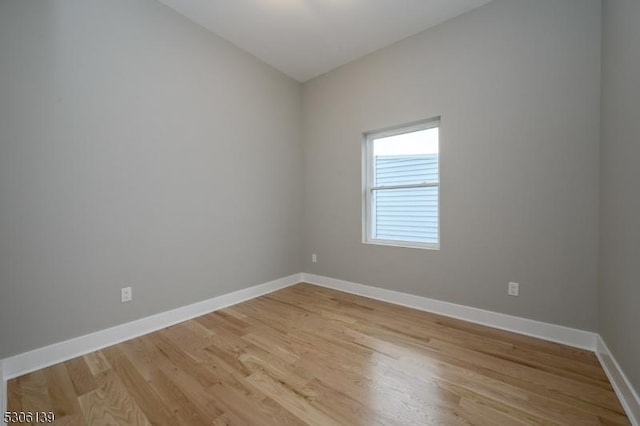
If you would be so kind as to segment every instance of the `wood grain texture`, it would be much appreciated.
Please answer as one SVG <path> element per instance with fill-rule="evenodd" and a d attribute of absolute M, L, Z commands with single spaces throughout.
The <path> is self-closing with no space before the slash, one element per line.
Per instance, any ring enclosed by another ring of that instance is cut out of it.
<path fill-rule="evenodd" d="M 524 425 L 569 425 L 630 424 L 606 376 L 593 353 L 529 337 L 306 284 L 300 284 L 11 380 L 8 385 L 9 411 L 55 411 L 58 424 L 97 425 L 247 425 L 412 425 Z"/>

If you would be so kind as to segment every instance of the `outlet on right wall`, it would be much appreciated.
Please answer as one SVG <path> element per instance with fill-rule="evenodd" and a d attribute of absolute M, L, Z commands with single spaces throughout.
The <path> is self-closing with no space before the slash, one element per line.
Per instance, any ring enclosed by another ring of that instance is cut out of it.
<path fill-rule="evenodd" d="M 603 0 L 602 83 L 601 198 L 599 307 L 599 331 L 636 390 L 640 389 L 640 183 L 640 34 L 640 2 L 636 0 Z"/>

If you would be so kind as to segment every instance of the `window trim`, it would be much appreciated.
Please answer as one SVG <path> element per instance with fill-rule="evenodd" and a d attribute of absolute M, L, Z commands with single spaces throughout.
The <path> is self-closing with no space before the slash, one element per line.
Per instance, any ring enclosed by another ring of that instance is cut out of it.
<path fill-rule="evenodd" d="M 371 205 L 372 201 L 372 195 L 374 190 L 386 189 L 420 187 L 441 187 L 440 173 L 441 157 L 440 153 L 441 141 L 441 117 L 435 117 L 429 119 L 363 133 L 362 166 L 362 243 L 367 244 L 435 250 L 440 250 L 442 237 L 441 232 L 441 213 L 440 190 L 438 192 L 438 203 L 437 207 L 438 217 L 438 243 L 427 243 L 399 240 L 378 239 L 372 237 L 372 227 L 374 211 Z M 372 186 L 373 180 L 373 140 L 382 138 L 431 129 L 439 127 L 438 140 L 439 153 L 438 158 L 438 177 L 437 182 L 427 182 L 419 184 L 399 185 L 379 187 Z"/>

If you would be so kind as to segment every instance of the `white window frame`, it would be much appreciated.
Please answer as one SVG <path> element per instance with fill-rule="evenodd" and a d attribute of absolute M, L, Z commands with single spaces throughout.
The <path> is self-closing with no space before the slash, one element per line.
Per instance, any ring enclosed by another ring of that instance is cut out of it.
<path fill-rule="evenodd" d="M 412 241 L 380 239 L 372 238 L 372 229 L 374 209 L 372 205 L 372 195 L 374 190 L 389 189 L 433 187 L 440 187 L 440 171 L 441 121 L 440 116 L 425 120 L 364 133 L 362 166 L 363 176 L 362 206 L 363 220 L 363 244 L 369 244 L 413 248 L 440 250 L 441 240 L 441 190 L 438 191 L 438 243 L 425 243 Z M 374 187 L 373 142 L 376 139 L 404 134 L 439 127 L 438 143 L 439 147 L 438 164 L 438 182 L 426 182 L 415 184 L 384 186 Z"/>

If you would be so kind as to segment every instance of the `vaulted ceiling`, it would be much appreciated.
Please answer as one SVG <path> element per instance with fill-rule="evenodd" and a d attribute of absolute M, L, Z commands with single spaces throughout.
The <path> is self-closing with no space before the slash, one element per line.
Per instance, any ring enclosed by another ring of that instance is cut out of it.
<path fill-rule="evenodd" d="M 492 0 L 159 0 L 178 12 L 299 81 L 304 82 L 362 56 L 485 4 Z"/>

